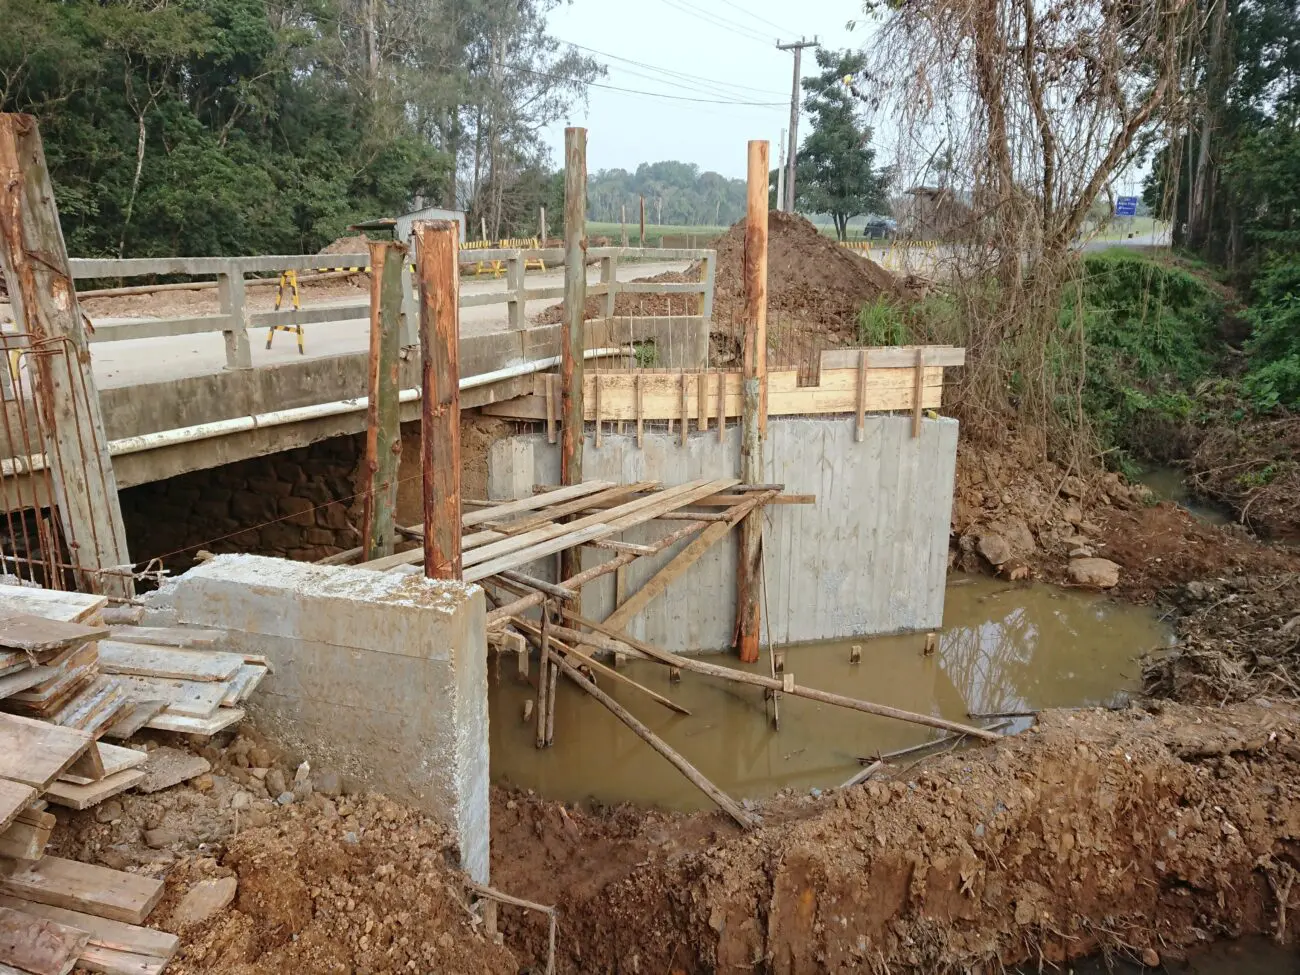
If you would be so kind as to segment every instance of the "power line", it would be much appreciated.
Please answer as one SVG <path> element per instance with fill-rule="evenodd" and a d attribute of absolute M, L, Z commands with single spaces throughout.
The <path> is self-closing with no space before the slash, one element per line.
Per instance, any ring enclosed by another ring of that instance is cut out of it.
<path fill-rule="evenodd" d="M 740 106 L 775 107 L 785 107 L 783 102 L 740 101 L 731 99 L 706 99 L 626 88 L 537 71 L 520 66 L 507 66 L 506 70 L 520 72 L 554 80 L 567 81 L 613 91 L 672 100 L 708 104 L 718 104 Z"/>
<path fill-rule="evenodd" d="M 721 89 L 733 89 L 739 92 L 748 92 L 760 94 L 784 96 L 784 92 L 768 89 L 763 89 L 679 71 L 623 57 L 560 38 L 556 39 L 575 48 L 603 57 L 655 71 L 670 76 L 701 83 Z"/>
<path fill-rule="evenodd" d="M 794 32 L 785 29 L 771 21 L 729 0 L 720 0 L 726 5 L 766 25 L 774 28 L 782 33 L 793 34 Z"/>
<path fill-rule="evenodd" d="M 770 43 L 770 39 L 754 30 L 736 22 L 731 21 L 716 14 L 709 13 L 676 3 L 675 0 L 660 0 L 666 5 L 678 11 L 735 34 L 739 36 L 765 44 Z"/>

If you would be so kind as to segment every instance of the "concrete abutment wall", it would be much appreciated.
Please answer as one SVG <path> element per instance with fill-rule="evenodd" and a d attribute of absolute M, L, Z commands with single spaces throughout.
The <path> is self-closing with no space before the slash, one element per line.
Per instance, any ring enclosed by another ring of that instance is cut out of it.
<path fill-rule="evenodd" d="M 780 644 L 931 629 L 941 626 L 956 459 L 958 422 L 946 418 L 922 420 L 920 437 L 913 438 L 910 416 L 867 415 L 864 441 L 855 441 L 855 418 L 770 418 L 765 453 L 767 481 L 784 484 L 787 493 L 816 495 L 814 505 L 774 505 L 767 508 L 764 547 L 767 580 L 763 638 Z M 629 626 L 630 634 L 672 649 L 722 650 L 733 643 L 736 542 L 724 538 L 654 601 Z M 684 447 L 677 433 L 647 431 L 639 450 L 633 436 L 604 433 L 599 450 L 588 435 L 583 456 L 584 478 L 630 482 L 655 479 L 671 486 L 696 478 L 737 476 L 741 430 L 736 426 L 720 444 L 716 430 L 690 435 Z M 489 457 L 489 494 L 495 499 L 527 496 L 535 484 L 559 483 L 559 452 L 542 434 L 522 434 L 496 441 Z M 615 582 L 612 573 L 583 588 L 584 613 L 599 620 L 613 611 Z M 683 541 L 654 557 L 639 559 L 627 568 L 626 591 L 630 594 L 689 542 Z M 642 525 L 622 535 L 626 541 L 648 543 L 681 525 L 676 522 Z M 611 557 L 612 553 L 585 549 L 584 566 Z"/>
<path fill-rule="evenodd" d="M 332 768 L 371 788 L 408 803 L 448 825 L 457 839 L 463 868 L 476 880 L 487 883 L 489 856 L 489 749 L 484 595 L 478 586 L 427 580 L 423 576 L 314 565 L 247 555 L 224 555 L 201 564 L 149 596 L 147 622 L 226 629 L 231 647 L 265 656 L 273 668 L 247 706 L 259 727 L 315 765 Z"/>

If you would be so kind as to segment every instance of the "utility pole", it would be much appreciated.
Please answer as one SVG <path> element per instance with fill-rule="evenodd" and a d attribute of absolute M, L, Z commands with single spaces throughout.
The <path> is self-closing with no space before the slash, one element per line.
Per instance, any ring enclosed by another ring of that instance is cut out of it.
<path fill-rule="evenodd" d="M 785 190 L 786 180 L 785 176 L 786 156 L 786 129 L 782 128 L 778 145 L 779 153 L 779 163 L 777 176 L 776 211 L 785 211 Z"/>
<path fill-rule="evenodd" d="M 792 89 L 787 160 L 788 169 L 785 188 L 785 211 L 794 213 L 795 209 L 795 181 L 801 71 L 801 50 L 806 47 L 819 47 L 816 35 L 812 41 L 802 38 L 797 42 L 776 45 L 778 50 L 793 51 L 794 56 Z"/>

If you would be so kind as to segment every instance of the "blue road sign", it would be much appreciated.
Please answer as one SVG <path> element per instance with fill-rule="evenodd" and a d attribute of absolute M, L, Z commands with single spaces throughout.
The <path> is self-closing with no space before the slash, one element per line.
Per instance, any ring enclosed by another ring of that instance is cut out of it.
<path fill-rule="evenodd" d="M 1117 198 L 1115 208 L 1115 215 L 1121 217 L 1135 217 L 1137 209 L 1138 199 L 1136 196 L 1122 196 Z"/>

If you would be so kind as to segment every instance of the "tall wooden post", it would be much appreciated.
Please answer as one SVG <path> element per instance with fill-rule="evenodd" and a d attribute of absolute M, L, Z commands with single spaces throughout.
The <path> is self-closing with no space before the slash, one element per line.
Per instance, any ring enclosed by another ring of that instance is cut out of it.
<path fill-rule="evenodd" d="M 584 426 L 584 317 L 586 297 L 586 132 L 584 128 L 570 127 L 565 130 L 565 203 L 564 222 L 565 250 L 564 335 L 562 339 L 561 366 L 562 397 L 561 480 L 565 486 L 582 482 Z M 568 579 L 581 571 L 580 556 L 576 548 L 561 553 L 561 579 Z"/>
<path fill-rule="evenodd" d="M 418 265 L 420 300 L 420 338 L 422 354 L 422 398 L 421 447 L 425 577 L 456 580 L 462 579 L 460 410 L 459 403 L 458 224 L 454 221 L 418 221 L 414 226 Z"/>
<path fill-rule="evenodd" d="M 15 319 L 39 351 L 28 358 L 36 377 L 37 404 L 42 420 L 45 453 L 51 465 L 61 524 L 79 588 L 119 598 L 133 597 L 134 587 L 114 471 L 108 449 L 88 345 L 36 119 L 26 114 L 0 114 L 0 265 L 4 270 Z M 104 571 L 116 568 L 126 573 L 109 574 Z"/>
<path fill-rule="evenodd" d="M 539 233 L 538 246 L 544 248 L 547 237 L 546 207 L 539 207 Z"/>
<path fill-rule="evenodd" d="M 769 147 L 767 141 L 751 141 L 748 145 L 748 202 L 744 253 L 745 311 L 742 396 L 741 476 L 745 484 L 763 483 L 763 439 L 765 418 L 767 370 L 766 317 L 767 312 Z M 742 662 L 755 662 L 759 659 L 761 558 L 763 506 L 759 506 L 740 523 L 740 551 L 737 574 L 736 647 Z"/>
<path fill-rule="evenodd" d="M 640 226 L 638 246 L 643 248 L 646 246 L 645 237 L 646 229 L 645 200 L 644 195 L 640 195 Z"/>
<path fill-rule="evenodd" d="M 628 246 L 628 236 L 626 222 L 626 204 L 621 204 L 621 246 L 626 249 Z"/>
<path fill-rule="evenodd" d="M 365 463 L 370 479 L 363 503 L 363 538 L 364 560 L 368 561 L 394 554 L 394 511 L 397 499 L 398 465 L 401 448 L 399 404 L 399 355 L 403 293 L 403 267 L 408 249 L 401 242 L 368 241 L 371 270 L 369 373 L 366 449 Z"/>

